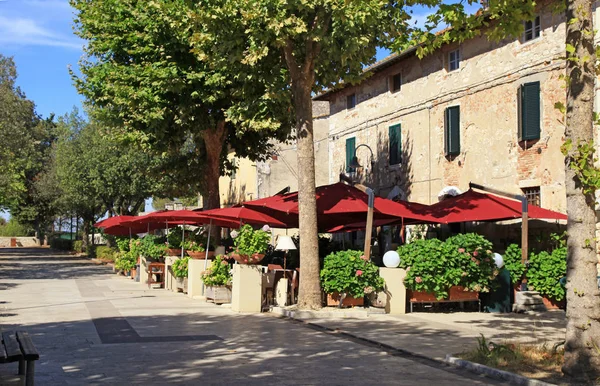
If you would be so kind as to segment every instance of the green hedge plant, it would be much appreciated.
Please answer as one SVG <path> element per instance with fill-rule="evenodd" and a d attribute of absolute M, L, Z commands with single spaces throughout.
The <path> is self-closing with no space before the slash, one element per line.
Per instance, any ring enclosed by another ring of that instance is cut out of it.
<path fill-rule="evenodd" d="M 504 263 L 504 267 L 509 271 L 511 277 L 511 281 L 513 285 L 514 285 L 520 281 L 525 273 L 526 267 L 522 262 L 522 254 L 521 247 L 516 244 L 510 244 L 507 248 L 503 256 Z"/>
<path fill-rule="evenodd" d="M 132 269 L 136 268 L 137 262 L 137 256 L 134 256 L 132 252 L 120 253 L 115 261 L 115 268 L 122 271 L 129 271 Z"/>
<path fill-rule="evenodd" d="M 231 281 L 232 279 L 230 271 L 230 266 L 227 260 L 221 255 L 218 255 L 212 262 L 210 266 L 207 270 L 203 272 L 201 278 L 203 282 L 206 286 L 226 286 L 231 285 Z"/>
<path fill-rule="evenodd" d="M 106 246 L 97 246 L 95 249 L 95 255 L 97 259 L 113 261 L 115 261 L 119 255 L 119 252 L 116 251 L 110 247 Z"/>
<path fill-rule="evenodd" d="M 77 240 L 73 242 L 73 250 L 78 253 L 80 253 L 84 252 L 83 247 L 83 241 L 81 240 Z"/>
<path fill-rule="evenodd" d="M 361 251 L 350 250 L 333 252 L 324 258 L 324 266 L 320 273 L 321 282 L 324 291 L 329 294 L 336 292 L 342 294 L 346 294 L 355 298 L 362 298 L 364 295 L 383 290 L 385 284 L 384 279 L 379 276 L 379 268 L 365 257 Z"/>
<path fill-rule="evenodd" d="M 560 302 L 565 298 L 565 289 L 559 281 L 566 276 L 567 266 L 567 249 L 564 245 L 550 252 L 544 251 L 536 253 L 531 253 L 529 257 L 529 266 L 526 274 L 528 289 L 537 291 L 542 295 Z"/>
<path fill-rule="evenodd" d="M 189 257 L 186 257 L 178 259 L 172 264 L 173 275 L 178 278 L 187 278 L 188 276 L 188 267 L 190 258 Z"/>

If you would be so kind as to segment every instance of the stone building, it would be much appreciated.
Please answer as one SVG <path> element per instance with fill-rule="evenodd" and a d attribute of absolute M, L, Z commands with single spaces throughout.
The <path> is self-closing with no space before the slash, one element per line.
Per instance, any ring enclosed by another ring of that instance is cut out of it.
<path fill-rule="evenodd" d="M 363 168 L 357 177 L 375 189 L 379 196 L 395 196 L 426 204 L 437 202 L 439 192 L 447 186 L 456 186 L 464 192 L 472 182 L 515 194 L 526 194 L 531 201 L 546 208 L 565 212 L 564 160 L 560 150 L 564 135 L 560 112 L 554 108 L 554 104 L 565 100 L 564 82 L 561 78 L 565 71 L 565 30 L 564 15 L 554 15 L 549 7 L 540 7 L 537 19 L 526 24 L 526 31 L 520 38 L 491 42 L 484 36 L 445 46 L 423 59 L 417 57 L 414 49 L 390 56 L 365 70 L 371 75 L 362 82 L 318 95 L 316 101 L 330 101 L 329 132 L 329 183 L 337 181 L 340 173 L 359 173 L 348 167 L 354 152 Z M 368 149 L 364 144 L 373 150 L 373 160 Z"/>

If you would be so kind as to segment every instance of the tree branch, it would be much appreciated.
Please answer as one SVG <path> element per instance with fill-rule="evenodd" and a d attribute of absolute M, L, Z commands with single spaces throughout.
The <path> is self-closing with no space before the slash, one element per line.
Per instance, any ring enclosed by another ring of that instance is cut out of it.
<path fill-rule="evenodd" d="M 283 48 L 284 56 L 292 79 L 296 79 L 299 74 L 299 69 L 295 58 L 293 55 L 293 45 L 292 41 L 288 38 L 285 43 L 285 45 Z"/>

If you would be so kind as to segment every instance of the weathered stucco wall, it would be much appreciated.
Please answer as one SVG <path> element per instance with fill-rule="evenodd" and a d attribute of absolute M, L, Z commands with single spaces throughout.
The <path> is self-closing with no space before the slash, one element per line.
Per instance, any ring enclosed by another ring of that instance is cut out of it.
<path fill-rule="evenodd" d="M 257 198 L 257 178 L 256 163 L 246 158 L 241 158 L 235 157 L 235 152 L 231 152 L 227 155 L 229 160 L 234 160 L 238 168 L 232 176 L 220 176 L 219 183 L 220 203 L 222 207 L 228 207 L 245 201 L 252 200 Z"/>
<path fill-rule="evenodd" d="M 523 187 L 540 186 L 542 206 L 564 212 L 566 208 L 564 185 L 564 165 L 560 147 L 564 138 L 564 129 L 559 122 L 561 118 L 553 103 L 565 100 L 564 82 L 559 78 L 564 72 L 564 61 L 560 59 L 564 52 L 565 27 L 562 16 L 553 15 L 549 10 L 541 10 L 542 35 L 538 39 L 524 43 L 518 40 L 507 40 L 493 44 L 484 37 L 445 47 L 421 60 L 412 55 L 375 74 L 357 86 L 346 88 L 330 95 L 331 113 L 329 120 L 330 182 L 337 181 L 339 173 L 345 170 L 346 138 L 356 137 L 356 145 L 368 144 L 375 153 L 375 173 L 365 170 L 366 180 L 384 196 L 395 186 L 402 188 L 410 200 L 425 203 L 436 202 L 439 191 L 445 186 L 454 185 L 465 191 L 471 182 L 519 194 Z M 541 139 L 531 143 L 518 142 L 518 93 L 520 85 L 539 80 L 541 88 Z M 447 158 L 444 153 L 444 109 L 460 105 L 460 155 Z M 388 166 L 388 127 L 401 123 L 402 165 Z M 448 53 L 458 47 L 461 55 L 460 69 L 450 72 L 446 69 Z M 402 73 L 401 91 L 390 93 L 388 84 L 390 77 Z M 369 150 L 360 147 L 356 153 L 361 165 L 369 165 Z M 346 110 L 346 97 L 355 92 L 357 103 L 355 109 Z"/>
<path fill-rule="evenodd" d="M 297 150 L 295 140 L 288 143 L 277 143 L 275 146 L 275 155 L 269 160 L 258 164 L 258 191 L 259 197 L 265 197 L 273 195 L 286 187 L 290 187 L 290 191 L 298 191 L 298 177 Z M 327 119 L 329 114 L 329 103 L 322 101 L 315 101 L 313 104 L 313 122 L 315 157 L 315 178 L 316 186 L 328 184 L 329 178 L 329 159 L 327 141 L 328 141 L 329 127 Z"/>

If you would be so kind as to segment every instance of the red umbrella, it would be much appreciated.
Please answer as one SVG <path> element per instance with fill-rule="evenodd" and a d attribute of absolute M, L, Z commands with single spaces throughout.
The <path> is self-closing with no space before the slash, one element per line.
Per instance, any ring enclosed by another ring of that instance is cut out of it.
<path fill-rule="evenodd" d="M 368 209 L 368 195 L 358 188 L 341 183 L 321 186 L 316 189 L 318 225 L 319 231 L 326 231 L 341 226 L 365 221 Z M 268 214 L 286 223 L 290 228 L 298 225 L 298 193 L 294 192 L 247 202 L 243 205 Z M 391 220 L 395 219 L 399 221 L 404 218 L 407 223 L 422 222 L 431 222 L 432 218 L 411 207 L 411 203 L 394 201 L 379 197 L 375 197 L 374 204 L 374 220 Z"/>
<path fill-rule="evenodd" d="M 486 193 L 477 192 L 471 189 L 460 195 L 448 198 L 438 203 L 432 205 L 423 212 L 435 218 L 435 222 L 442 223 L 471 222 L 469 221 L 497 221 L 522 218 L 522 213 L 521 202 L 517 200 Z M 566 220 L 567 216 L 561 213 L 538 207 L 533 205 L 528 205 L 528 215 L 530 219 Z"/>
<path fill-rule="evenodd" d="M 122 224 L 129 225 L 158 224 L 162 224 L 163 228 L 166 225 L 178 225 L 185 224 L 189 225 L 208 224 L 211 222 L 211 218 L 204 215 L 203 212 L 199 212 L 190 210 L 168 210 L 153 212 L 143 216 L 138 216 L 131 220 Z M 240 225 L 237 222 L 224 219 L 213 219 L 213 225 L 232 228 L 236 228 Z"/>
<path fill-rule="evenodd" d="M 266 224 L 273 227 L 287 227 L 286 223 L 283 222 L 267 214 L 242 206 L 237 206 L 226 208 L 214 209 L 201 212 L 202 215 L 219 221 L 228 220 L 226 221 L 236 220 L 240 222 L 258 225 L 262 225 Z"/>
<path fill-rule="evenodd" d="M 123 215 L 121 216 L 115 216 L 109 217 L 94 224 L 93 226 L 97 228 L 104 228 L 111 227 L 117 225 L 121 225 L 122 221 L 123 222 L 129 221 L 136 218 L 136 216 Z"/>

